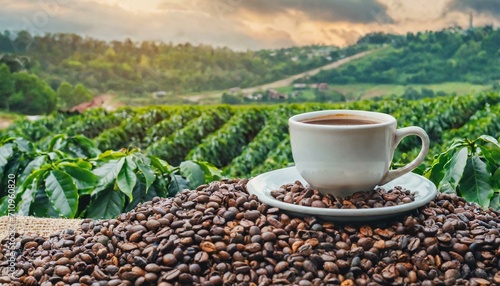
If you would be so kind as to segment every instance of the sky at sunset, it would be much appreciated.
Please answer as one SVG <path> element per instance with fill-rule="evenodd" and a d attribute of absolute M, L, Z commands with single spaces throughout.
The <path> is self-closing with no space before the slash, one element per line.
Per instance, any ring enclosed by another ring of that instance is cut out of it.
<path fill-rule="evenodd" d="M 216 46 L 226 46 L 238 50 L 288 47 L 295 45 L 328 44 L 344 46 L 353 43 L 364 34 L 377 31 L 400 33 L 434 30 L 455 26 L 467 28 L 469 24 L 469 16 L 472 12 L 475 26 L 491 24 L 497 28 L 500 24 L 500 0 L 327 0 L 0 0 L 0 31 L 6 30 L 17 31 L 25 29 L 34 34 L 69 32 L 106 40 L 121 40 L 129 38 L 135 41 L 152 40 L 176 43 L 210 44 Z"/>

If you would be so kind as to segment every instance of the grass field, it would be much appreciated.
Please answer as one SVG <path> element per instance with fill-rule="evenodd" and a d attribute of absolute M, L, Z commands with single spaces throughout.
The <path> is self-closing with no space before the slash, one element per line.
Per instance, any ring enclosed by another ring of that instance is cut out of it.
<path fill-rule="evenodd" d="M 368 99 L 380 96 L 385 96 L 392 95 L 401 96 L 404 92 L 407 86 L 386 84 L 348 84 L 344 85 L 329 85 L 329 88 L 337 91 L 345 96 L 347 100 L 351 101 L 353 100 Z M 441 91 L 447 94 L 472 94 L 486 90 L 490 88 L 490 86 L 484 85 L 479 85 L 468 83 L 464 83 L 448 82 L 450 83 L 433 84 L 429 85 L 421 84 L 407 85 L 414 88 L 420 92 L 422 88 L 432 89 L 435 93 Z M 302 90 L 302 96 L 307 99 L 314 100 L 314 88 Z M 285 94 L 290 94 L 294 88 L 288 87 L 277 88 L 278 91 Z"/>
<path fill-rule="evenodd" d="M 349 99 L 367 99 L 379 96 L 384 96 L 394 94 L 398 96 L 403 94 L 407 86 L 399 85 L 362 84 L 354 84 L 350 85 L 333 85 L 330 87 L 343 94 Z M 433 84 L 429 85 L 421 84 L 408 85 L 419 91 L 423 88 L 431 89 L 435 92 L 441 91 L 450 94 L 456 93 L 457 94 L 471 94 L 483 91 L 489 88 L 490 86 L 466 83 L 448 82 L 450 83 Z"/>
<path fill-rule="evenodd" d="M 363 99 L 369 99 L 380 96 L 387 96 L 392 95 L 401 96 L 407 87 L 410 86 L 420 92 L 422 88 L 432 89 L 435 93 L 441 91 L 447 94 L 451 94 L 455 93 L 459 95 L 464 94 L 474 94 L 491 88 L 491 86 L 457 82 L 448 82 L 450 83 L 433 84 L 429 85 L 421 84 L 415 84 L 406 86 L 401 85 L 381 84 L 361 84 L 329 85 L 329 88 L 337 91 L 345 96 L 348 101 L 353 101 Z M 163 98 L 133 98 L 121 99 L 125 104 L 135 106 L 158 105 L 185 104 L 205 105 L 216 104 L 220 104 L 222 91 L 209 91 L 180 96 L 174 95 L 169 95 Z M 314 88 L 301 90 L 301 100 L 311 102 L 315 100 Z M 280 93 L 289 94 L 293 91 L 293 87 L 289 86 L 276 88 Z"/>

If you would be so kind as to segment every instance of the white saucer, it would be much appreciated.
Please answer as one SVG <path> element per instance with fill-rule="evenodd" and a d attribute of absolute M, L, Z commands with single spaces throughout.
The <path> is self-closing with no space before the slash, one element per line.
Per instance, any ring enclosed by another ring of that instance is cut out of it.
<path fill-rule="evenodd" d="M 291 204 L 277 200 L 271 195 L 271 191 L 279 189 L 283 185 L 292 183 L 297 180 L 301 181 L 304 186 L 308 184 L 299 174 L 295 167 L 289 167 L 276 170 L 259 175 L 249 181 L 247 185 L 247 189 L 250 194 L 254 194 L 258 197 L 260 201 L 274 207 L 277 207 L 290 213 L 297 216 L 316 216 L 326 220 L 335 221 L 343 221 L 350 222 L 378 220 L 396 216 L 410 211 L 426 204 L 435 198 L 437 191 L 436 186 L 429 180 L 419 175 L 412 173 L 406 174 L 380 187 L 389 190 L 396 186 L 400 186 L 415 193 L 415 201 L 397 206 L 363 209 L 341 209 L 319 208 Z"/>

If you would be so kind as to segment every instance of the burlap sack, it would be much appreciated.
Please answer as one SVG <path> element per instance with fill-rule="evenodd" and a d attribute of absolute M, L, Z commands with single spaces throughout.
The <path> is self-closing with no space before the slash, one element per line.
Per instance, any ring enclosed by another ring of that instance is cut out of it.
<path fill-rule="evenodd" d="M 81 225 L 82 219 L 36 218 L 38 217 L 22 216 L 15 216 L 13 220 L 6 216 L 0 217 L 0 241 L 14 232 L 21 234 L 27 234 L 38 235 L 47 238 L 52 234 L 69 229 L 76 231 L 81 231 Z"/>

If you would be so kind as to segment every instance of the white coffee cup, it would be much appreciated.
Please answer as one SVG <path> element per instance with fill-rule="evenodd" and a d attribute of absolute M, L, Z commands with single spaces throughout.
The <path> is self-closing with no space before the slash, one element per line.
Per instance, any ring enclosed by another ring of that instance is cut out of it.
<path fill-rule="evenodd" d="M 356 192 L 373 190 L 377 185 L 382 185 L 413 170 L 422 163 L 429 150 L 429 137 L 422 128 L 414 126 L 397 129 L 397 121 L 393 116 L 381 113 L 357 110 L 324 110 L 295 115 L 288 119 L 292 152 L 296 168 L 305 181 L 322 193 L 343 197 L 351 195 Z M 422 147 L 418 156 L 411 162 L 403 167 L 393 170 L 389 170 L 396 147 L 405 136 L 415 135 L 421 138 Z M 323 124 L 313 124 L 312 121 L 318 121 L 323 120 Z M 329 125 L 325 120 L 332 120 Z"/>

